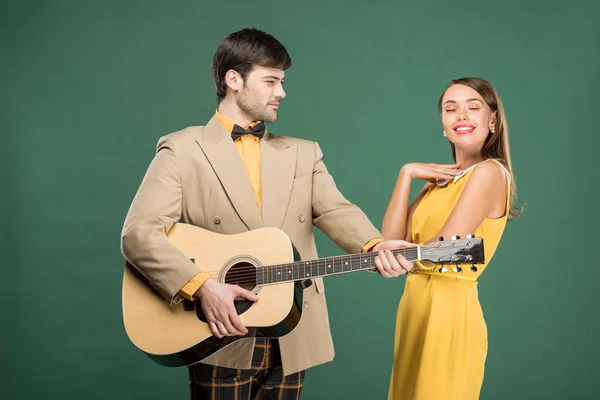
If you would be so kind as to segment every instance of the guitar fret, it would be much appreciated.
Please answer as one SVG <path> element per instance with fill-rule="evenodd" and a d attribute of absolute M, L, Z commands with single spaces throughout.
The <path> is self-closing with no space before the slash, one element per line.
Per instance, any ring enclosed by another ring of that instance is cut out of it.
<path fill-rule="evenodd" d="M 372 267 L 372 260 L 371 253 L 366 253 L 362 255 L 361 260 L 361 269 L 365 269 L 370 267 L 371 265 Z"/>
<path fill-rule="evenodd" d="M 297 278 L 297 271 L 294 265 L 292 264 L 288 264 L 289 271 L 291 271 L 291 274 L 292 280 L 296 280 Z"/>

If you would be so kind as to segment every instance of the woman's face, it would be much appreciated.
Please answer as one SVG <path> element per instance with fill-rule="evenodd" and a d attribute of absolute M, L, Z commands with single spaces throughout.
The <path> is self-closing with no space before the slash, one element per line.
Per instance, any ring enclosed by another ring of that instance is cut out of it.
<path fill-rule="evenodd" d="M 482 148 L 491 128 L 495 123 L 496 113 L 491 110 L 482 97 L 477 91 L 467 86 L 459 84 L 456 84 L 449 87 L 446 91 L 442 99 L 442 109 L 441 113 L 443 128 L 449 141 L 454 144 L 457 149 L 471 153 L 480 153 Z"/>

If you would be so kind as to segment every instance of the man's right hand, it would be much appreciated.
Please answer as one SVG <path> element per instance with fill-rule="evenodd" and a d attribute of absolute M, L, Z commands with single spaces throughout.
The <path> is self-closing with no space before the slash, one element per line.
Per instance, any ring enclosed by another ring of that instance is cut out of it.
<path fill-rule="evenodd" d="M 257 301 L 259 297 L 247 290 L 235 285 L 220 283 L 212 279 L 208 279 L 197 291 L 194 296 L 200 300 L 202 308 L 206 316 L 211 332 L 218 338 L 222 338 L 225 336 L 243 336 L 249 332 L 237 314 L 233 301 L 237 297 L 244 298 L 253 301 Z"/>

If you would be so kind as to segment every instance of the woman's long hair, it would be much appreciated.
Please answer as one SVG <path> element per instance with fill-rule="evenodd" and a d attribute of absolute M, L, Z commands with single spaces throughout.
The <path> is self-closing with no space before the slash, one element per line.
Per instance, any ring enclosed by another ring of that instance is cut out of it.
<path fill-rule="evenodd" d="M 439 98 L 438 105 L 438 111 L 442 113 L 442 99 L 448 88 L 457 84 L 463 85 L 471 88 L 478 92 L 493 112 L 496 112 L 496 119 L 494 132 L 489 131 L 481 151 L 482 159 L 495 159 L 502 163 L 509 172 L 511 176 L 510 187 L 510 198 L 509 221 L 521 215 L 522 210 L 517 199 L 517 189 L 515 181 L 515 176 L 512 168 L 506 118 L 502 103 L 495 89 L 489 82 L 484 79 L 476 77 L 466 77 L 452 80 Z M 453 157 L 456 163 L 456 152 L 454 144 L 450 143 Z"/>

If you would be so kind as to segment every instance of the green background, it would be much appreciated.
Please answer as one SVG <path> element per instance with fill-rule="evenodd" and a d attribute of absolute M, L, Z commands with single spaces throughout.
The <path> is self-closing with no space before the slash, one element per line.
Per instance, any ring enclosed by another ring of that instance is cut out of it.
<path fill-rule="evenodd" d="M 437 98 L 451 78 L 482 75 L 493 83 L 502 97 L 508 117 L 514 166 L 520 197 L 527 204 L 523 216 L 508 226 L 496 256 L 480 282 L 480 295 L 489 331 L 490 344 L 482 399 L 596 399 L 600 390 L 600 328 L 597 297 L 600 275 L 596 259 L 598 113 L 600 29 L 600 3 L 593 1 L 412 2 L 307 0 L 300 2 L 257 1 L 221 2 L 185 1 L 10 1 L 0 4 L 1 188 L 1 392 L 2 399 L 76 398 L 97 399 L 187 399 L 187 370 L 160 368 L 130 345 L 123 328 L 119 303 L 123 263 L 119 248 L 120 231 L 127 209 L 153 155 L 156 140 L 164 134 L 208 121 L 217 106 L 210 71 L 212 55 L 227 33 L 246 27 L 257 27 L 275 35 L 288 48 L 294 65 L 286 74 L 287 98 L 282 102 L 279 121 L 269 128 L 274 132 L 318 141 L 340 190 L 379 226 L 400 167 L 409 161 L 450 162 L 450 154 L 436 109 Z M 336 354 L 334 362 L 309 370 L 302 399 L 384 399 L 391 367 L 395 311 L 403 289 L 404 279 L 387 280 L 365 272 L 326 279 Z M 321 257 L 342 252 L 320 232 L 316 236 Z"/>

